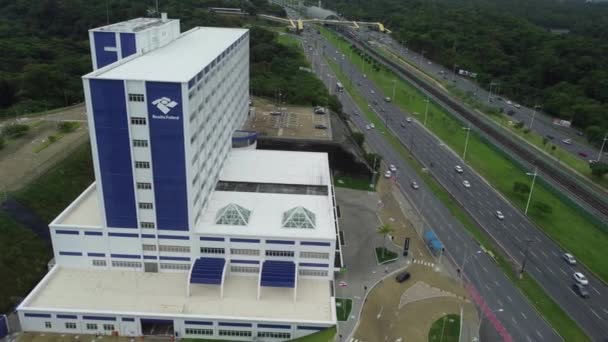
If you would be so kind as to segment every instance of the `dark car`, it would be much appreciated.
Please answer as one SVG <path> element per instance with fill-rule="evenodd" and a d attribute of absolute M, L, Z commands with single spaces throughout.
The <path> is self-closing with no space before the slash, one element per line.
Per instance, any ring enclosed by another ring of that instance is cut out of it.
<path fill-rule="evenodd" d="M 553 140 L 554 138 L 554 136 L 550 135 L 546 135 L 546 138 L 550 140 Z"/>
<path fill-rule="evenodd" d="M 576 283 L 572 285 L 572 287 L 573 291 L 581 297 L 584 298 L 589 298 L 589 293 L 587 289 L 586 289 L 584 285 L 577 283 Z"/>
<path fill-rule="evenodd" d="M 512 116 L 516 113 L 515 112 L 514 110 L 508 110 L 507 113 L 507 115 Z"/>
<path fill-rule="evenodd" d="M 315 127 L 317 129 L 327 129 L 327 126 L 322 124 L 316 124 Z"/>
<path fill-rule="evenodd" d="M 409 272 L 403 272 L 399 274 L 395 278 L 397 282 L 402 283 L 408 280 L 411 276 Z"/>
<path fill-rule="evenodd" d="M 583 152 L 579 152 L 578 155 L 582 157 L 586 157 L 589 155 L 587 153 Z"/>

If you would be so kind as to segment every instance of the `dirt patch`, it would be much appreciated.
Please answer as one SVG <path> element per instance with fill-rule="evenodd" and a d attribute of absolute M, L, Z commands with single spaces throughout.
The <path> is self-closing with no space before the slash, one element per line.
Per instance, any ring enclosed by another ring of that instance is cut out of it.
<path fill-rule="evenodd" d="M 331 127 L 331 123 L 329 119 L 329 114 L 314 114 L 313 108 L 308 106 L 300 106 L 284 105 L 278 106 L 270 100 L 259 98 L 253 98 L 254 116 L 248 121 L 244 129 L 257 131 L 261 136 L 287 138 L 303 139 L 332 140 Z M 315 127 L 319 127 L 324 126 L 324 129 Z M 272 113 L 281 113 L 274 115 Z"/>
<path fill-rule="evenodd" d="M 0 169 L 2 173 L 0 180 L 0 192 L 16 190 L 38 176 L 42 174 L 58 161 L 62 159 L 80 145 L 88 140 L 88 130 L 84 105 L 80 105 L 58 111 L 52 114 L 23 117 L 2 122 L 0 126 L 9 125 L 15 123 L 26 124 L 31 128 L 24 137 L 8 141 L 4 149 L 0 150 Z M 80 123 L 79 127 L 72 133 L 61 134 L 58 128 L 58 124 L 63 121 L 74 121 Z M 57 141 L 49 144 L 48 140 L 51 135 L 59 137 Z"/>

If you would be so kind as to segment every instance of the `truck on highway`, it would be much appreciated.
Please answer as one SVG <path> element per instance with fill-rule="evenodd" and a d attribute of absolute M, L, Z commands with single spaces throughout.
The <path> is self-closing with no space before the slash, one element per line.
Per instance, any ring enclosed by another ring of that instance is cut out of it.
<path fill-rule="evenodd" d="M 341 92 L 345 91 L 344 90 L 344 89 L 343 85 L 339 82 L 337 82 L 336 85 L 336 91 Z"/>
<path fill-rule="evenodd" d="M 444 248 L 443 244 L 440 242 L 433 230 L 428 230 L 423 234 L 423 238 L 425 243 L 431 252 L 432 253 L 436 256 L 440 255 L 443 252 Z"/>

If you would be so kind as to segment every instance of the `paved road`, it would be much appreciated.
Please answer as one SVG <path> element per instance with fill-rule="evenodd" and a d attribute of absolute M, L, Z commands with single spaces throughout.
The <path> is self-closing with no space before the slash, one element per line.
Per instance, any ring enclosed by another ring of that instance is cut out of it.
<path fill-rule="evenodd" d="M 420 54 L 410 50 L 393 40 L 391 36 L 368 30 L 350 30 L 364 40 L 374 40 L 382 44 L 407 61 L 418 66 L 422 70 L 436 78 L 441 74 L 443 79 L 452 81 L 453 85 L 462 91 L 474 94 L 481 102 L 498 109 L 502 108 L 505 112 L 514 111 L 513 120 L 525 122 L 527 128 L 531 126 L 540 136 L 552 137 L 553 142 L 572 154 L 584 160 L 597 159 L 599 155 L 599 150 L 589 145 L 583 137 L 579 136 L 577 129 L 558 126 L 553 123 L 553 118 L 542 112 L 542 103 L 530 103 L 533 107 L 537 105 L 537 110 L 523 106 L 516 108 L 514 103 L 508 104 L 509 99 L 500 95 L 500 84 L 493 85 L 491 95 L 488 89 L 484 89 L 472 80 L 453 73 L 453 67 L 445 67 L 430 61 Z M 573 142 L 569 145 L 562 142 L 567 138 Z M 608 159 L 607 155 L 601 157 Z M 580 152 L 585 156 L 579 155 Z"/>
<path fill-rule="evenodd" d="M 511 257 L 517 263 L 521 262 L 528 241 L 532 241 L 526 271 L 534 277 L 554 300 L 559 303 L 572 318 L 579 323 L 588 335 L 597 340 L 608 336 L 608 287 L 595 278 L 582 266 L 572 267 L 566 264 L 561 257 L 564 252 L 531 223 L 520 211 L 512 206 L 457 156 L 415 120 L 404 128 L 401 125 L 403 118 L 409 115 L 391 104 L 383 101 L 385 96 L 369 79 L 365 78 L 327 42 L 314 33 L 309 39 L 321 39 L 320 47 L 326 44 L 325 53 L 340 64 L 347 75 L 351 75 L 354 83 L 360 82 L 359 91 L 372 105 L 375 101 L 379 104 L 371 106 L 381 117 L 385 118 L 392 129 L 440 182 L 469 213 L 498 243 Z M 572 283 L 572 275 L 575 270 L 585 273 L 589 279 L 591 300 L 580 299 L 571 289 Z M 387 161 L 396 165 L 395 160 L 401 159 L 392 151 L 388 153 L 381 151 Z M 498 220 L 495 215 L 495 210 L 501 210 L 505 216 L 505 221 Z M 463 174 L 456 173 L 453 168 L 458 164 L 464 168 Z M 471 188 L 465 189 L 462 182 L 466 179 L 471 183 Z M 351 113 L 348 108 L 344 111 Z"/>
<path fill-rule="evenodd" d="M 445 255 L 463 270 L 462 274 L 466 283 L 470 283 L 480 293 L 490 311 L 489 315 L 483 320 L 481 335 L 483 340 L 498 340 L 498 334 L 495 327 L 489 327 L 492 318 L 496 316 L 498 329 L 505 327 L 508 334 L 505 340 L 522 341 L 555 341 L 561 339 L 527 301 L 519 291 L 501 271 L 487 254 L 481 252 L 478 243 L 469 236 L 458 220 L 453 217 L 449 211 L 418 178 L 416 174 L 387 141 L 382 133 L 377 130 L 365 130 L 366 120 L 360 116 L 353 116 L 353 122 L 365 133 L 367 143 L 392 163 L 396 165 L 399 170 L 396 181 L 406 196 L 412 200 L 430 227 L 436 228 L 436 233 L 446 247 Z M 315 50 L 307 50 L 308 56 L 316 62 L 315 70 L 322 70 L 321 77 L 331 90 L 335 85 L 335 79 L 327 67 L 321 68 L 322 62 Z M 338 93 L 346 113 L 361 112 L 347 93 Z M 409 185 L 413 179 L 421 185 L 419 190 L 412 189 Z M 305 32 L 304 37 L 312 42 L 313 37 Z"/>

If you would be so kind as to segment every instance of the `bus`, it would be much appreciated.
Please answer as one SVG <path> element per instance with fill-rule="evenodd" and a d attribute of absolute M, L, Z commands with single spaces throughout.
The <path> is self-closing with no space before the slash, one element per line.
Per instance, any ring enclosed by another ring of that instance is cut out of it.
<path fill-rule="evenodd" d="M 343 92 L 344 90 L 344 89 L 343 85 L 339 82 L 337 82 L 336 85 L 336 90 L 339 92 Z"/>

